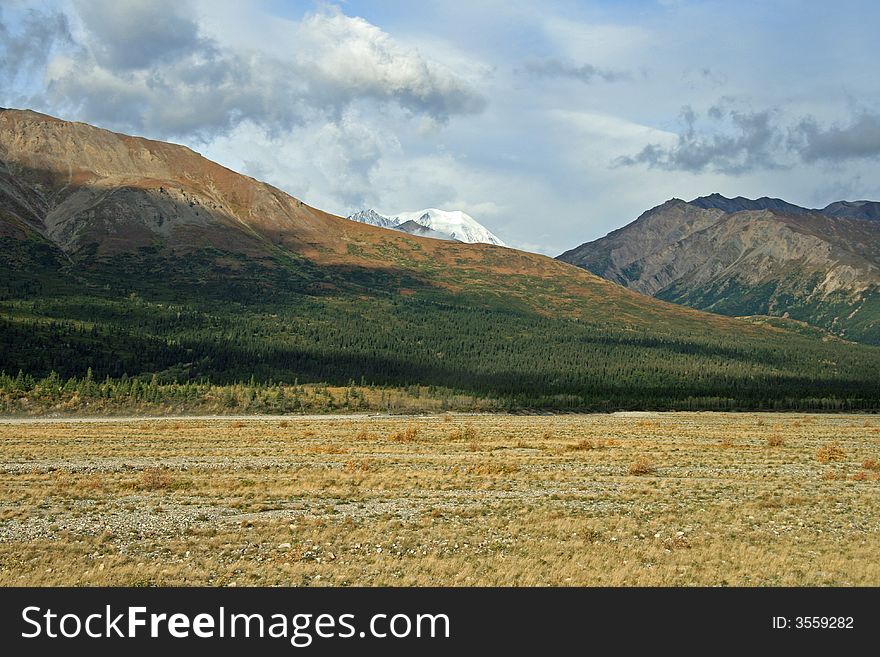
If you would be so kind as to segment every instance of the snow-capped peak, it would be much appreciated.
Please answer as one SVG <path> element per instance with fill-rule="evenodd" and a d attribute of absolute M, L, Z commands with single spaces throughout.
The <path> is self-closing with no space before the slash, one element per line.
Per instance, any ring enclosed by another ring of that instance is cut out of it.
<path fill-rule="evenodd" d="M 370 224 L 376 226 L 388 228 L 392 228 L 398 225 L 398 222 L 389 217 L 383 216 L 371 209 L 365 209 L 357 212 L 349 216 L 348 219 L 362 223 Z"/>
<path fill-rule="evenodd" d="M 384 215 L 371 210 L 362 210 L 348 217 L 349 219 L 381 227 L 397 229 L 408 222 L 413 222 L 426 228 L 441 236 L 446 236 L 450 239 L 470 243 L 485 243 L 506 246 L 505 243 L 465 212 L 459 210 L 447 211 L 433 208 L 411 212 L 402 212 L 392 215 Z"/>

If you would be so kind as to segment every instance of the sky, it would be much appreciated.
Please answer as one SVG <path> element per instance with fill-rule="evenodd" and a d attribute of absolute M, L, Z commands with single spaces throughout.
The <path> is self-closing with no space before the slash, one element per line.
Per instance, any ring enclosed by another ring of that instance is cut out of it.
<path fill-rule="evenodd" d="M 730 196 L 776 196 L 807 207 L 822 207 L 833 200 L 880 199 L 880 41 L 876 37 L 880 4 L 872 0 L 735 2 L 702 0 L 563 1 L 440 0 L 402 1 L 67 0 L 43 1 L 0 0 L 0 106 L 31 109 L 115 130 L 183 144 L 224 165 L 277 186 L 309 204 L 343 216 L 367 207 L 388 214 L 431 207 L 466 211 L 513 247 L 554 255 L 602 236 L 672 197 L 689 199 L 715 192 Z"/>

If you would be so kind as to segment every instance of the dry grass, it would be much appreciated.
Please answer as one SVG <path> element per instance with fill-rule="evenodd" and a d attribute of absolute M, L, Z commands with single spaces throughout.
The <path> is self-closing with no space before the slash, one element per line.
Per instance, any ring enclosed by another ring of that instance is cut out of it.
<path fill-rule="evenodd" d="M 472 424 L 466 424 L 466 425 L 455 428 L 449 436 L 449 440 L 456 441 L 464 441 L 472 443 L 476 442 L 478 437 L 477 431 Z"/>
<path fill-rule="evenodd" d="M 414 424 L 411 424 L 401 431 L 395 431 L 390 434 L 389 438 L 391 441 L 409 443 L 415 442 L 419 436 L 419 430 L 418 426 Z"/>
<path fill-rule="evenodd" d="M 588 416 L 463 416 L 451 414 L 436 417 L 137 421 L 71 424 L 0 424 L 0 585 L 23 585 L 880 585 L 880 507 L 878 500 L 880 431 L 862 416 L 704 413 L 620 414 Z"/>
<path fill-rule="evenodd" d="M 839 443 L 840 442 L 835 441 L 823 445 L 817 450 L 816 455 L 817 460 L 821 463 L 839 462 L 846 460 L 846 453 Z"/>
<path fill-rule="evenodd" d="M 174 480 L 172 474 L 166 469 L 154 467 L 150 467 L 143 470 L 141 478 L 141 482 L 142 488 L 149 491 L 153 491 L 167 489 L 172 487 Z"/>
<path fill-rule="evenodd" d="M 652 460 L 646 457 L 639 457 L 630 464 L 628 471 L 630 475 L 638 476 L 652 474 L 656 472 L 656 466 Z"/>

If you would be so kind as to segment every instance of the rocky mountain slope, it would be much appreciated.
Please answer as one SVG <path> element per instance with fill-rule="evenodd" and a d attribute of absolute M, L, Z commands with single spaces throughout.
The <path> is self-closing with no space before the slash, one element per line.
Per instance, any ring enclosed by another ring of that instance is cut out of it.
<path fill-rule="evenodd" d="M 0 110 L 0 272 L 0 370 L 43 376 L 135 377 L 165 381 L 311 381 L 389 385 L 430 385 L 500 398 L 511 408 L 862 408 L 880 405 L 880 350 L 812 336 L 765 323 L 752 323 L 701 312 L 646 297 L 560 261 L 499 246 L 428 239 L 336 217 L 309 206 L 271 186 L 226 169 L 181 146 L 127 136 L 26 111 Z"/>
<path fill-rule="evenodd" d="M 797 207 L 779 199 L 731 199 L 715 194 L 686 202 L 675 198 L 642 214 L 636 221 L 595 241 L 586 243 L 559 256 L 560 260 L 574 264 L 641 293 L 709 311 L 732 315 L 769 315 L 789 317 L 807 322 L 847 338 L 875 343 L 880 342 L 880 221 L 876 221 L 880 204 L 868 201 L 833 203 L 821 210 Z"/>

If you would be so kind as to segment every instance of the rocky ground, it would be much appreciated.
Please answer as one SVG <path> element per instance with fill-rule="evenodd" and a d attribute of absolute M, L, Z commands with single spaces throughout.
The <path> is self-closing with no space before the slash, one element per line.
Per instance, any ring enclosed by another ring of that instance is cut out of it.
<path fill-rule="evenodd" d="M 683 413 L 643 413 L 581 416 L 469 416 L 135 420 L 91 422 L 0 423 L 0 584 L 334 584 L 688 585 L 693 584 L 879 584 L 880 569 L 874 556 L 880 545 L 879 485 L 880 421 L 870 416 Z"/>

